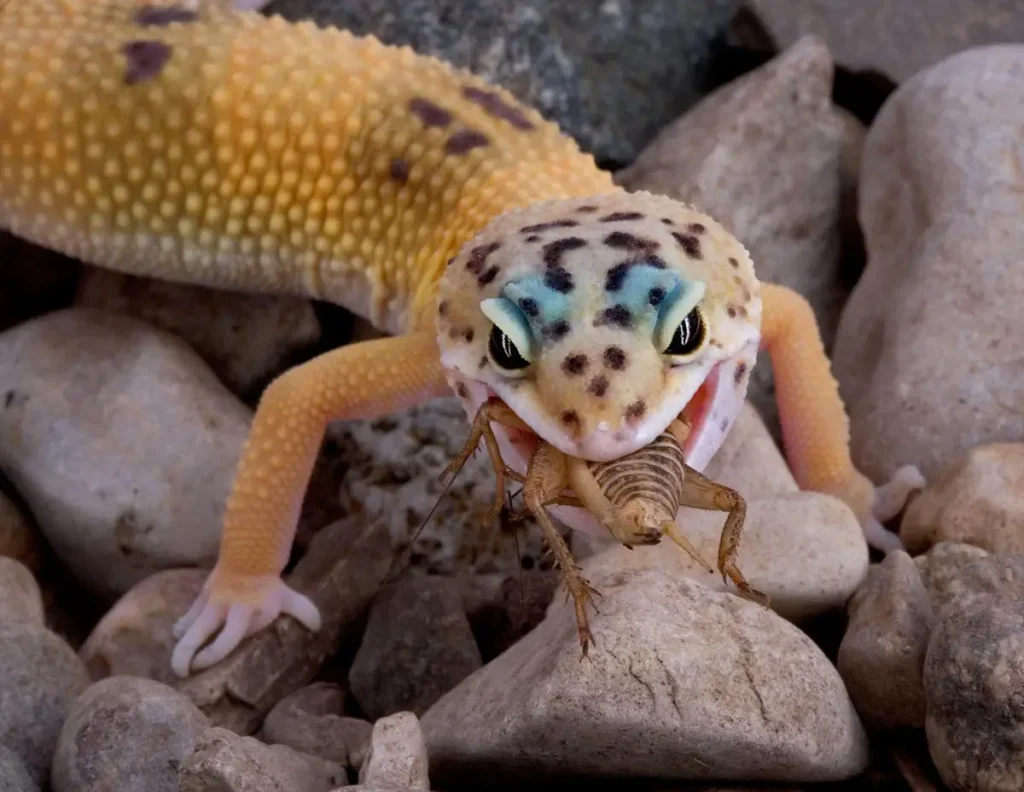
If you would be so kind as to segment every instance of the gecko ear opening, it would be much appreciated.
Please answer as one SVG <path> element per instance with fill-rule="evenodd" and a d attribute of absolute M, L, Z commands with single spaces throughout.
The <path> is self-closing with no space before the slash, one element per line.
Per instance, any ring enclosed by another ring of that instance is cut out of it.
<path fill-rule="evenodd" d="M 501 372 L 509 376 L 523 376 L 535 357 L 534 345 L 529 325 L 525 317 L 512 300 L 504 297 L 482 300 L 481 310 L 493 324 L 488 343 L 487 352 L 492 364 Z"/>
<path fill-rule="evenodd" d="M 697 307 L 706 290 L 706 284 L 700 281 L 679 283 L 663 300 L 654 334 L 654 342 L 658 350 L 679 363 L 690 361 L 702 348 L 707 337 L 706 326 L 702 312 Z"/>

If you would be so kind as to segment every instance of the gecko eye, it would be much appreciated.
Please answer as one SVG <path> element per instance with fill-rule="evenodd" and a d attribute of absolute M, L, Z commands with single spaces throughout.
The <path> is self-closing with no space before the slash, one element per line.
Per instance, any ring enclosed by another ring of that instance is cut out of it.
<path fill-rule="evenodd" d="M 488 347 L 488 355 L 493 365 L 503 373 L 514 376 L 528 368 L 530 364 L 523 356 L 516 345 L 506 333 L 498 326 L 494 324 L 489 338 Z"/>
<path fill-rule="evenodd" d="M 695 306 L 676 327 L 667 346 L 664 351 L 665 354 L 675 358 L 687 358 L 693 356 L 703 345 L 706 338 L 706 326 L 701 311 Z"/>
<path fill-rule="evenodd" d="M 481 304 L 481 310 L 493 323 L 487 346 L 488 357 L 499 373 L 511 377 L 524 377 L 533 359 L 534 353 L 529 325 L 519 308 L 510 300 L 504 297 L 484 300 Z"/>

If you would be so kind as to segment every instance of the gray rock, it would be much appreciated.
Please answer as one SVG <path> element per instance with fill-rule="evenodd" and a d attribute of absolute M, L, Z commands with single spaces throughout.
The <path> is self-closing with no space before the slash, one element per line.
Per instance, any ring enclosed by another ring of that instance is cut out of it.
<path fill-rule="evenodd" d="M 822 40 L 808 36 L 763 66 L 712 93 L 662 131 L 630 167 L 616 174 L 616 180 L 627 189 L 663 193 L 701 208 L 723 223 L 750 251 L 759 279 L 788 286 L 807 297 L 815 311 L 826 348 L 830 348 L 845 294 L 837 279 L 840 256 L 840 177 L 845 129 L 831 102 L 833 62 Z M 766 360 L 753 369 L 749 398 L 774 432 L 779 429 L 772 371 Z"/>
<path fill-rule="evenodd" d="M 87 672 L 69 645 L 41 624 L 0 621 L 0 742 L 0 746 L 6 747 L 18 756 L 36 783 L 43 787 L 49 778 L 51 762 L 63 724 L 73 701 L 90 684 Z"/>
<path fill-rule="evenodd" d="M 183 761 L 179 772 L 180 786 L 175 787 L 176 792 L 282 792 L 286 790 L 300 790 L 304 792 L 328 792 L 347 782 L 347 774 L 342 766 L 296 751 L 283 745 L 268 746 L 251 737 L 242 737 L 225 728 L 211 728 L 201 735 L 194 752 Z"/>
<path fill-rule="evenodd" d="M 430 790 L 427 752 L 423 734 L 416 716 L 410 712 L 398 712 L 376 721 L 373 726 L 369 752 L 359 774 L 359 783 L 371 788 L 382 788 L 392 786 L 409 790 Z"/>
<path fill-rule="evenodd" d="M 128 317 L 81 309 L 53 312 L 0 334 L 0 378 L 6 390 L 7 409 L 0 410 L 0 466 L 25 498 L 52 548 L 72 573 L 91 590 L 105 596 L 119 595 L 153 572 L 173 566 L 212 565 L 217 555 L 223 508 L 249 426 L 250 411 L 229 392 L 182 341 Z"/>
<path fill-rule="evenodd" d="M 837 666 L 853 702 L 866 725 L 878 729 L 924 726 L 925 704 L 922 669 L 934 618 L 931 602 L 916 565 L 906 552 L 892 551 L 875 567 L 849 604 L 850 621 L 838 651 Z"/>
<path fill-rule="evenodd" d="M 582 663 L 573 606 L 557 596 L 544 623 L 447 694 L 421 718 L 435 783 L 479 780 L 498 766 L 507 775 L 563 774 L 605 778 L 807 782 L 845 779 L 860 773 L 869 761 L 865 734 L 836 669 L 804 633 L 762 606 L 659 570 L 598 570 L 599 555 L 584 564 L 584 572 L 602 595 L 589 619 L 596 643 Z"/>
<path fill-rule="evenodd" d="M 994 554 L 962 565 L 944 581 L 944 587 L 934 596 L 934 606 L 937 613 L 951 603 L 979 596 L 996 595 L 1007 601 L 1012 600 L 1024 600 L 1024 554 L 1013 554 L 999 555 Z"/>
<path fill-rule="evenodd" d="M 972 448 L 964 457 L 948 467 L 923 491 L 909 505 L 900 526 L 900 536 L 908 552 L 920 552 L 940 541 L 964 542 L 995 552 L 1011 553 L 1024 551 L 1024 497 L 1024 443 L 999 443 Z"/>
<path fill-rule="evenodd" d="M 110 676 L 135 676 L 149 678 L 172 686 L 179 680 L 170 667 L 171 652 L 176 641 L 172 631 L 173 624 L 186 612 L 200 592 L 209 574 L 207 569 L 171 569 L 153 574 L 134 586 L 111 607 L 94 627 L 78 652 L 94 680 Z"/>
<path fill-rule="evenodd" d="M 287 579 L 288 585 L 310 597 L 321 613 L 321 628 L 315 634 L 290 617 L 279 618 L 271 625 L 244 640 L 235 651 L 219 663 L 176 683 L 175 687 L 186 694 L 209 717 L 213 725 L 226 727 L 240 734 L 249 734 L 256 730 L 269 711 L 286 696 L 310 683 L 327 659 L 336 653 L 340 642 L 351 639 L 350 631 L 359 625 L 371 600 L 383 582 L 391 560 L 386 534 L 380 526 L 334 523 L 317 533 L 306 552 Z"/>
<path fill-rule="evenodd" d="M 345 690 L 338 685 L 326 682 L 316 682 L 285 697 L 269 712 L 262 726 L 262 739 L 265 743 L 286 745 L 298 751 L 358 770 L 362 764 L 369 746 L 373 725 L 363 719 L 343 716 Z"/>
<path fill-rule="evenodd" d="M 39 586 L 31 572 L 22 564 L 12 558 L 0 556 L 0 619 L 0 623 L 25 622 L 42 626 L 44 622 L 44 614 L 42 596 Z"/>
<path fill-rule="evenodd" d="M 453 396 L 436 399 L 403 412 L 373 420 L 336 423 L 328 430 L 338 448 L 339 467 L 344 470 L 336 488 L 342 514 L 352 515 L 341 520 L 356 525 L 378 524 L 384 526 L 391 540 L 390 556 L 394 559 L 392 577 L 398 578 L 405 564 L 415 572 L 449 576 L 461 574 L 518 573 L 521 558 L 539 563 L 545 549 L 537 526 L 531 518 L 518 523 L 518 545 L 510 524 L 486 524 L 484 519 L 494 500 L 495 479 L 492 466 L 484 453 L 469 459 L 446 494 L 439 479 L 443 470 L 462 448 L 469 433 L 469 423 L 459 400 Z"/>
<path fill-rule="evenodd" d="M 95 267 L 86 267 L 80 280 L 75 302 L 79 306 L 116 312 L 137 318 L 181 338 L 191 346 L 231 390 L 240 396 L 249 396 L 281 371 L 293 357 L 312 346 L 320 337 L 320 325 L 310 300 L 295 296 L 228 291 L 129 275 Z"/>
<path fill-rule="evenodd" d="M 1024 600 L 1011 600 L 991 594 L 958 599 L 943 609 L 929 645 L 924 671 L 927 706 L 926 731 L 930 753 L 942 778 L 951 789 L 978 792 L 1009 792 L 1024 788 Z"/>
<path fill-rule="evenodd" d="M 889 99 L 869 130 L 863 157 L 860 207 L 869 261 L 844 310 L 833 349 L 833 367 L 850 415 L 853 460 L 873 480 L 884 480 L 903 464 L 916 464 L 929 481 L 976 445 L 1024 440 L 1018 400 L 1024 388 L 1024 317 L 1024 274 L 1018 262 L 1024 244 L 1024 226 L 1019 222 L 1024 172 L 1018 146 L 1024 106 L 1019 100 L 1024 70 L 1024 46 L 1001 46 L 961 52 L 907 81 Z"/>
<path fill-rule="evenodd" d="M 432 576 L 417 576 L 389 585 L 379 593 L 373 602 L 361 645 L 349 672 L 349 684 L 362 710 L 373 720 L 404 710 L 420 715 L 445 693 L 481 666 L 481 656 L 463 608 L 462 593 L 456 580 Z"/>
<path fill-rule="evenodd" d="M 27 516 L 0 490 L 0 556 L 11 558 L 21 562 L 33 572 L 38 572 L 41 567 L 42 557 L 42 545 L 36 530 Z"/>
<path fill-rule="evenodd" d="M 0 789 L 4 792 L 39 792 L 39 787 L 32 777 L 19 757 L 7 748 L 0 746 Z"/>
<path fill-rule="evenodd" d="M 966 544 L 951 542 L 940 542 L 932 547 L 927 553 L 915 557 L 914 561 L 920 572 L 924 583 L 932 601 L 934 610 L 938 611 L 951 599 L 950 589 L 960 570 L 964 566 L 989 555 L 985 550 Z"/>
<path fill-rule="evenodd" d="M 506 3 L 495 0 L 412 0 L 404 3 L 375 0 L 275 0 L 265 10 L 292 20 L 307 19 L 344 28 L 359 34 L 373 33 L 387 44 L 410 45 L 420 53 L 434 55 L 497 83 L 562 127 L 600 160 L 630 161 L 661 127 L 692 105 L 701 95 L 716 37 L 724 31 L 739 4 L 737 0 L 610 0 L 606 2 L 570 4 L 546 0 Z"/>
<path fill-rule="evenodd" d="M 909 3 L 880 0 L 750 0 L 749 5 L 778 45 L 785 47 L 808 33 L 824 37 L 839 63 L 850 69 L 882 72 L 897 83 L 904 82 L 916 73 L 964 50 L 987 44 L 1017 43 L 1024 39 L 1024 12 L 1014 0 L 915 0 Z"/>
<path fill-rule="evenodd" d="M 152 680 L 124 676 L 105 679 L 90 686 L 75 702 L 62 729 L 53 760 L 52 783 L 54 792 L 178 792 L 178 764 L 192 752 L 198 738 L 208 725 L 206 717 L 185 698 L 166 685 Z"/>

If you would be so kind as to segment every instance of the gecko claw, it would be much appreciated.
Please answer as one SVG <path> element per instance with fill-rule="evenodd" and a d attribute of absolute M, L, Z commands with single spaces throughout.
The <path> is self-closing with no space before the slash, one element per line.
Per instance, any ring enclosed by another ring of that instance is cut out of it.
<path fill-rule="evenodd" d="M 225 659 L 243 640 L 268 626 L 281 614 L 290 615 L 314 633 L 320 629 L 321 620 L 318 608 L 308 597 L 292 589 L 277 575 L 224 581 L 216 568 L 190 609 L 171 629 L 177 642 L 172 652 L 171 668 L 178 677 L 185 678 L 192 672 L 205 669 Z M 207 641 L 220 631 L 214 640 L 204 647 Z"/>

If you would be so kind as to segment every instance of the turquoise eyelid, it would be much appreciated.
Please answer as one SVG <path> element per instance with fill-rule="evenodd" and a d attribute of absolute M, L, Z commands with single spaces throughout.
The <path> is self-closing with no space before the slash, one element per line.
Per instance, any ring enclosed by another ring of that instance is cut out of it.
<path fill-rule="evenodd" d="M 530 363 L 534 361 L 534 353 L 532 335 L 526 318 L 515 303 L 506 297 L 489 298 L 481 302 L 481 310 L 495 325 L 505 333 L 516 347 L 523 359 Z"/>
<path fill-rule="evenodd" d="M 676 329 L 702 298 L 706 290 L 706 284 L 700 280 L 678 284 L 666 297 L 662 305 L 655 331 L 655 341 L 657 348 L 662 351 L 667 348 Z"/>

